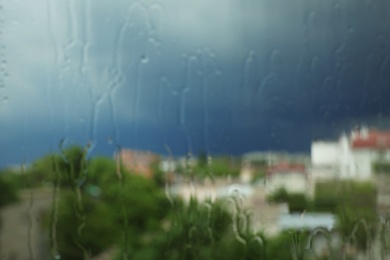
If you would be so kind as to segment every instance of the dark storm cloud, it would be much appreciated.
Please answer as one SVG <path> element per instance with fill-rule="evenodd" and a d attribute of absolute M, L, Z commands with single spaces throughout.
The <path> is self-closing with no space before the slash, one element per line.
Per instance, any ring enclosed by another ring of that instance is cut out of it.
<path fill-rule="evenodd" d="M 346 1 L 246 1 L 203 0 L 190 2 L 168 1 L 161 3 L 153 1 L 126 2 L 117 0 L 105 3 L 90 1 L 47 4 L 44 0 L 31 5 L 13 5 L 14 15 L 8 18 L 9 35 L 6 42 L 8 59 L 7 70 L 11 76 L 4 92 L 11 100 L 0 109 L 0 126 L 6 126 L 0 136 L 0 142 L 8 147 L 14 142 L 18 146 L 33 146 L 20 137 L 24 135 L 34 139 L 34 132 L 10 129 L 34 128 L 38 125 L 46 125 L 39 133 L 51 132 L 51 141 L 38 138 L 43 146 L 57 147 L 60 137 L 83 143 L 93 140 L 97 143 L 96 149 L 105 152 L 116 149 L 108 145 L 107 140 L 117 145 L 164 151 L 167 144 L 178 153 L 203 149 L 216 153 L 239 153 L 251 150 L 268 149 L 308 150 L 311 138 L 331 134 L 343 125 L 367 121 L 380 117 L 384 120 L 390 116 L 390 2 Z"/>

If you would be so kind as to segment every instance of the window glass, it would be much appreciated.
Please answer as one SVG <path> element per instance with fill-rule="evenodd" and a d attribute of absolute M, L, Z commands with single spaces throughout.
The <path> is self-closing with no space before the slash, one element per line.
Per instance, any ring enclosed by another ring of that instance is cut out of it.
<path fill-rule="evenodd" d="M 387 259 L 389 255 L 388 217 L 390 204 L 390 123 L 390 1 L 308 0 L 289 1 L 273 0 L 214 0 L 180 1 L 176 0 L 98 1 L 2 0 L 0 8 L 0 259 L 313 259 L 339 259 L 344 258 Z"/>

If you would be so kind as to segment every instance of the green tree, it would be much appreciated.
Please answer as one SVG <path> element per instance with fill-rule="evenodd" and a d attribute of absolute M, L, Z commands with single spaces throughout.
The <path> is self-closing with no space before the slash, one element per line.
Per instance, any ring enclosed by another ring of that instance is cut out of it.
<path fill-rule="evenodd" d="M 57 237 L 58 248 L 57 249 L 61 259 L 83 259 L 98 254 L 117 242 L 120 232 L 120 227 L 112 221 L 117 213 L 109 204 L 102 202 L 84 194 L 79 199 L 75 193 L 70 190 L 65 190 L 61 193 L 61 197 L 57 214 L 57 220 L 55 228 L 55 233 Z"/>
<path fill-rule="evenodd" d="M 58 239 L 58 251 L 63 259 L 83 259 L 88 256 L 96 255 L 113 245 L 125 245 L 123 250 L 130 253 L 136 245 L 146 237 L 151 236 L 160 228 L 161 222 L 169 212 L 169 203 L 161 189 L 152 181 L 118 168 L 114 161 L 106 158 L 99 157 L 88 162 L 86 167 L 72 168 L 62 168 L 63 174 L 71 170 L 73 176 L 81 176 L 75 170 L 86 171 L 85 180 L 81 183 L 71 181 L 66 183 L 60 194 L 60 201 L 57 214 L 56 232 Z M 69 175 L 63 175 L 69 180 Z M 120 171 L 121 178 L 119 178 L 118 171 Z M 76 156 L 76 160 L 81 158 Z"/>
<path fill-rule="evenodd" d="M 386 174 L 390 173 L 390 163 L 383 160 L 379 160 L 379 161 L 374 162 L 372 166 L 373 168 L 376 173 L 386 173 Z"/>
<path fill-rule="evenodd" d="M 85 180 L 87 171 L 86 171 L 87 161 L 85 158 L 86 154 L 86 150 L 79 146 L 73 146 L 58 153 L 54 153 L 46 155 L 36 160 L 19 175 L 18 183 L 21 188 L 32 188 L 41 187 L 47 185 L 59 185 L 62 187 L 73 187 L 78 185 Z"/>
<path fill-rule="evenodd" d="M 240 224 L 235 222 L 241 222 L 228 210 L 226 201 L 210 202 L 199 203 L 195 199 L 191 199 L 187 205 L 179 201 L 175 201 L 171 214 L 167 220 L 168 226 L 165 231 L 153 237 L 149 244 L 139 245 L 128 258 L 135 259 L 206 259 L 265 259 L 264 237 L 260 234 L 256 234 L 251 230 L 250 225 L 242 228 L 244 222 Z M 240 216 L 247 220 L 248 215 L 241 211 Z M 233 227 L 238 224 L 237 228 Z"/>
<path fill-rule="evenodd" d="M 310 203 L 305 194 L 301 193 L 288 193 L 285 188 L 280 188 L 275 192 L 269 196 L 268 196 L 267 200 L 273 202 L 283 203 L 287 203 L 289 208 L 290 213 L 291 212 L 302 212 L 310 209 Z"/>
<path fill-rule="evenodd" d="M 17 194 L 17 190 L 15 186 L 6 179 L 4 173 L 0 173 L 0 192 L 1 190 L 0 199 L 0 208 L 1 208 L 13 202 L 16 202 L 18 199 Z"/>

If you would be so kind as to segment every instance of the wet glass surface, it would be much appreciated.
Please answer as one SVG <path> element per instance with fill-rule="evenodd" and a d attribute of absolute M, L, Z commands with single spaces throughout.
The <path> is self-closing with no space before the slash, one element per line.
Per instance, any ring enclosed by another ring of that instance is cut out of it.
<path fill-rule="evenodd" d="M 0 0 L 0 259 L 387 259 L 389 255 L 388 217 L 390 204 L 390 123 L 390 2 L 361 0 L 302 0 L 294 1 L 268 0 L 130 1 L 123 0 L 101 1 Z"/>

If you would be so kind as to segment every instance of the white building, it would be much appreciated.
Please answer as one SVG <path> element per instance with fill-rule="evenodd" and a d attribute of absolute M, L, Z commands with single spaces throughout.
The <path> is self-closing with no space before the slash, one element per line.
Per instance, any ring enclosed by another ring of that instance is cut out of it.
<path fill-rule="evenodd" d="M 240 179 L 242 183 L 250 183 L 253 179 L 257 172 L 263 172 L 269 166 L 276 165 L 282 163 L 288 163 L 292 164 L 297 163 L 306 165 L 310 164 L 310 156 L 307 154 L 301 154 L 295 153 L 293 154 L 285 152 L 274 152 L 268 151 L 270 152 L 251 152 L 247 153 L 242 156 L 242 162 L 240 174 Z"/>
<path fill-rule="evenodd" d="M 265 186 L 267 195 L 270 195 L 281 189 L 285 189 L 289 193 L 306 193 L 310 191 L 309 184 L 304 164 L 297 164 L 281 163 L 276 165 L 270 166 L 267 171 L 266 177 L 266 181 Z"/>
<path fill-rule="evenodd" d="M 348 136 L 344 134 L 340 137 L 338 141 L 333 142 L 317 141 L 312 143 L 311 150 L 312 174 L 315 181 L 319 181 L 327 179 L 344 179 L 367 180 L 372 178 L 372 166 L 375 161 L 380 160 L 390 161 L 390 132 L 382 132 L 372 129 L 362 128 L 359 130 L 355 130 Z"/>

